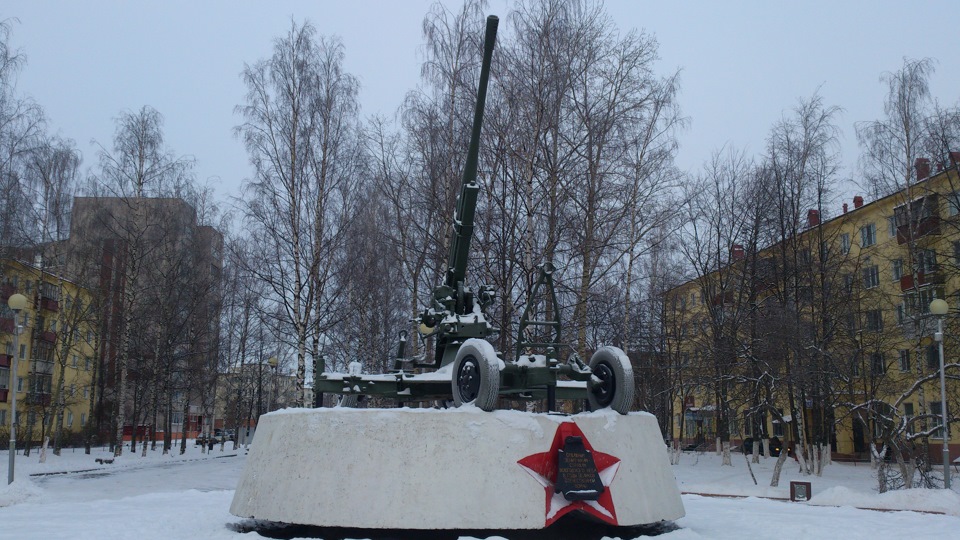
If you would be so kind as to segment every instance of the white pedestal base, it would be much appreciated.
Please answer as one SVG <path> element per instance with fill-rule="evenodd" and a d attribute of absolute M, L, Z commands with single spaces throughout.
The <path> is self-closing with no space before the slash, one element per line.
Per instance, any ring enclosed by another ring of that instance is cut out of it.
<path fill-rule="evenodd" d="M 610 411 L 564 416 L 507 411 L 484 412 L 472 407 L 446 410 L 406 409 L 287 409 L 262 417 L 229 512 L 240 517 L 306 525 L 371 529 L 541 529 L 568 512 L 586 513 L 620 527 L 676 520 L 685 514 L 655 417 L 646 413 L 618 414 Z M 599 501 L 569 501 L 553 492 L 550 471 L 556 471 L 556 442 L 573 433 L 583 436 L 592 453 L 606 491 Z"/>

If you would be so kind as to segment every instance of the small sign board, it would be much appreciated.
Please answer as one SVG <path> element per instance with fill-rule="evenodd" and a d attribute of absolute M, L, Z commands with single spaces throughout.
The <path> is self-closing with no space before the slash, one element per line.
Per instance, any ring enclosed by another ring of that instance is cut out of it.
<path fill-rule="evenodd" d="M 804 502 L 809 501 L 812 495 L 810 482 L 806 482 L 790 481 L 790 500 L 794 502 Z"/>
<path fill-rule="evenodd" d="M 554 491 L 562 494 L 567 501 L 598 500 L 604 489 L 591 453 L 584 445 L 582 438 L 578 436 L 569 436 L 565 439 L 563 448 L 558 450 L 558 471 Z"/>

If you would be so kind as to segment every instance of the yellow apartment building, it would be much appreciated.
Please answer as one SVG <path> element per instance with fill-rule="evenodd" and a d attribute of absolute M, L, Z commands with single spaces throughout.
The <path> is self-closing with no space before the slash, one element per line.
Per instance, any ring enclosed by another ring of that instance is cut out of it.
<path fill-rule="evenodd" d="M 79 442 L 78 435 L 87 421 L 93 397 L 95 325 L 91 295 L 77 284 L 32 265 L 12 259 L 2 259 L 0 263 L 0 434 L 7 440 L 12 420 L 11 407 L 14 391 L 16 395 L 18 448 L 23 448 L 28 441 L 35 445 L 48 436 L 52 447 L 57 432 L 61 431 L 61 445 Z M 26 308 L 21 311 L 17 321 L 8 305 L 9 297 L 17 292 L 27 298 Z M 19 323 L 21 330 L 18 347 L 14 348 L 14 332 Z"/>
<path fill-rule="evenodd" d="M 939 462 L 943 445 L 940 364 L 937 323 L 942 321 L 947 410 L 956 418 L 960 405 L 960 321 L 960 180 L 957 169 L 960 153 L 954 152 L 932 173 L 929 160 L 917 159 L 911 182 L 896 193 L 868 202 L 858 195 L 834 217 L 822 221 L 819 209 L 809 209 L 801 231 L 773 245 L 753 250 L 734 244 L 721 266 L 668 291 L 666 302 L 667 349 L 676 387 L 671 436 L 686 446 L 713 447 L 719 433 L 726 431 L 733 446 L 751 437 L 777 437 L 787 445 L 800 439 L 829 445 L 835 457 L 869 458 L 870 445 Z M 960 456 L 960 424 L 950 424 L 949 450 L 952 461 Z M 933 299 L 945 299 L 950 309 L 942 318 L 929 312 Z"/>

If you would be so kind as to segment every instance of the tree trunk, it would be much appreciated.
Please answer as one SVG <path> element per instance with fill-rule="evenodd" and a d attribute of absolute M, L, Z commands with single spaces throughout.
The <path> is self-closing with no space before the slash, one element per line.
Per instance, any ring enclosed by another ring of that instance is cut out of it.
<path fill-rule="evenodd" d="M 786 448 L 782 448 L 775 465 L 774 468 L 771 480 L 770 487 L 778 487 L 782 468 L 787 458 L 788 453 Z"/>

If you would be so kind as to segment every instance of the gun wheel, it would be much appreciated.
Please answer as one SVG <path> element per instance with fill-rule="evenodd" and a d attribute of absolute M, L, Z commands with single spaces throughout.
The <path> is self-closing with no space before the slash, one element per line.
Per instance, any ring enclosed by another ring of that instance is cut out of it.
<path fill-rule="evenodd" d="M 588 386 L 587 399 L 591 410 L 609 408 L 626 415 L 632 405 L 634 394 L 634 380 L 631 365 L 629 359 L 623 351 L 617 347 L 607 346 L 598 350 L 591 358 L 589 363 L 593 376 Z"/>
<path fill-rule="evenodd" d="M 359 396 L 358 394 L 342 394 L 338 396 L 336 407 L 344 407 L 355 408 L 358 406 Z"/>
<path fill-rule="evenodd" d="M 468 339 L 461 346 L 457 354 L 453 369 L 452 390 L 455 407 L 471 403 L 484 410 L 490 411 L 496 408 L 500 382 L 500 362 L 490 344 L 485 341 L 476 339 Z"/>

